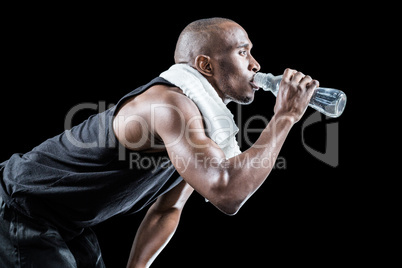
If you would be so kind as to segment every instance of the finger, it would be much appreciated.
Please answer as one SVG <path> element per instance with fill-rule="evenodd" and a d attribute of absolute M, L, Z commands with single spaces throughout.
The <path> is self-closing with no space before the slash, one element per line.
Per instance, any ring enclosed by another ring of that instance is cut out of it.
<path fill-rule="evenodd" d="M 282 80 L 289 81 L 290 81 L 292 77 L 297 71 L 289 68 L 287 68 L 284 72 L 282 79 Z"/>
<path fill-rule="evenodd" d="M 306 86 L 307 89 L 313 91 L 317 88 L 319 87 L 319 81 L 315 80 L 313 80 L 309 82 Z"/>
<path fill-rule="evenodd" d="M 311 99 L 313 96 L 316 89 L 317 88 L 319 87 L 319 82 L 316 80 L 312 80 L 311 82 L 307 84 L 306 88 L 307 90 L 307 94 L 309 95 L 309 99 Z"/>
<path fill-rule="evenodd" d="M 303 87 L 308 85 L 312 80 L 312 78 L 308 75 L 307 75 L 303 77 L 300 82 L 300 85 L 303 86 Z"/>
<path fill-rule="evenodd" d="M 304 74 L 300 72 L 296 72 L 291 79 L 291 81 L 296 83 L 300 83 L 300 82 L 305 76 Z"/>

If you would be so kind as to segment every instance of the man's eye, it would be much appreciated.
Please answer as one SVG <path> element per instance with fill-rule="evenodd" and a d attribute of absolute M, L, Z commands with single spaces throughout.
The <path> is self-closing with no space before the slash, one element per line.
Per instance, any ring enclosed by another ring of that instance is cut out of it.
<path fill-rule="evenodd" d="M 242 50 L 241 52 L 240 50 L 240 55 L 244 55 L 243 56 L 247 55 L 247 51 L 246 50 Z"/>

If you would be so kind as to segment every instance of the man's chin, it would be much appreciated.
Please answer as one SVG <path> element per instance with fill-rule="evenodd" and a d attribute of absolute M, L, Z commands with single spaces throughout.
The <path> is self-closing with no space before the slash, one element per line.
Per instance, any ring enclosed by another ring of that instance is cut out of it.
<path fill-rule="evenodd" d="M 241 95 L 233 92 L 229 92 L 232 94 L 228 94 L 224 97 L 226 97 L 226 104 L 229 102 L 234 102 L 243 105 L 247 105 L 252 103 L 254 99 L 255 93 L 254 91 L 247 91 L 249 92 L 243 91 Z"/>
<path fill-rule="evenodd" d="M 251 104 L 254 100 L 254 93 L 251 94 L 246 96 L 241 96 L 240 98 L 240 96 L 235 99 L 233 99 L 233 101 L 239 104 L 243 105 L 247 105 Z"/>

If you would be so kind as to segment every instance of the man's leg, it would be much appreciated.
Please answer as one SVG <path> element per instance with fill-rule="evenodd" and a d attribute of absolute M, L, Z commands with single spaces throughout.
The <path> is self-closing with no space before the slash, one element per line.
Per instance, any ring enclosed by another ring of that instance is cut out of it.
<path fill-rule="evenodd" d="M 102 258 L 101 251 L 97 238 L 94 232 L 90 228 L 86 228 L 82 234 L 72 240 L 67 242 L 68 247 L 74 256 L 78 267 L 104 268 L 105 266 Z"/>
<path fill-rule="evenodd" d="M 9 209 L 0 196 L 0 267 L 19 267 L 68 268 L 77 267 L 75 259 L 68 247 L 56 229 L 43 225 L 34 222 L 10 208 Z"/>
<path fill-rule="evenodd" d="M 11 228 L 10 214 L 6 212 L 6 206 L 0 195 L 0 267 L 20 267 L 18 248 L 14 246 L 10 233 L 12 231 Z"/>

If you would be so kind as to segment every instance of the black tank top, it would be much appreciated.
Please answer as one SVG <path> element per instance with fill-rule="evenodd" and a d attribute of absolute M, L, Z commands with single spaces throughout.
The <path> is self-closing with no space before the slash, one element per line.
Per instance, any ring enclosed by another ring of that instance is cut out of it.
<path fill-rule="evenodd" d="M 25 154 L 15 154 L 8 160 L 0 164 L 0 193 L 7 204 L 32 219 L 45 221 L 54 225 L 62 231 L 64 235 L 70 237 L 81 232 L 83 228 L 95 225 L 115 215 L 135 213 L 154 201 L 157 197 L 167 192 L 179 183 L 182 179 L 175 170 L 166 152 L 158 153 L 147 153 L 135 152 L 124 149 L 115 136 L 112 127 L 113 118 L 121 105 L 126 100 L 143 92 L 152 86 L 158 84 L 175 86 L 162 78 L 158 77 L 147 84 L 134 90 L 125 96 L 113 107 L 101 113 L 91 116 L 87 120 L 55 137 L 49 139 Z"/>

